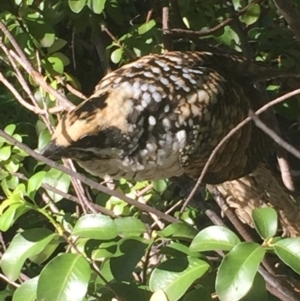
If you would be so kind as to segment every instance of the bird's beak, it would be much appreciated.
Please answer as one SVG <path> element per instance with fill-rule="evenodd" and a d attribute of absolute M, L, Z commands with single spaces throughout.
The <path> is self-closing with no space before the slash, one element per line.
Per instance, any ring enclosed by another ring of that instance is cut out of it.
<path fill-rule="evenodd" d="M 61 158 L 62 157 L 64 152 L 64 148 L 58 145 L 57 145 L 55 140 L 51 140 L 49 144 L 45 147 L 41 154 L 44 156 L 53 160 L 57 160 Z"/>

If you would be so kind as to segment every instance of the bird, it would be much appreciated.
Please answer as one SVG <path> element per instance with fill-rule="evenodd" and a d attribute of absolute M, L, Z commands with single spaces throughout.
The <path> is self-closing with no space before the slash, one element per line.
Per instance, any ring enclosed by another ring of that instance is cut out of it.
<path fill-rule="evenodd" d="M 186 176 L 194 179 L 198 178 L 208 159 L 220 140 L 248 116 L 250 110 L 256 110 L 266 103 L 264 95 L 255 87 L 258 82 L 279 77 L 294 76 L 295 73 L 274 69 L 239 55 L 223 53 L 188 51 L 173 51 L 162 54 L 152 54 L 144 56 L 109 73 L 100 80 L 91 96 L 61 118 L 53 134 L 50 142 L 44 150 L 42 155 L 56 160 L 62 157 L 73 159 L 86 171 L 92 175 L 102 178 L 108 175 L 114 179 L 124 179 L 139 181 Z M 261 164 L 270 151 L 273 141 L 251 121 L 224 143 L 213 158 L 203 179 L 203 183 L 216 185 L 227 199 L 239 190 L 235 181 L 248 177 L 259 168 L 264 169 Z M 272 128 L 273 122 L 270 112 L 260 115 L 261 120 Z M 299 234 L 295 232 L 291 231 L 293 236 Z"/>

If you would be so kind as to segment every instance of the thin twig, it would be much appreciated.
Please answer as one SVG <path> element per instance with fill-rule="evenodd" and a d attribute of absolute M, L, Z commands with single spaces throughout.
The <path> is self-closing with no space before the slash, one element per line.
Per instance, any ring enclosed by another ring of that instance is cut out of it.
<path fill-rule="evenodd" d="M 288 143 L 283 139 L 274 131 L 271 129 L 258 118 L 257 113 L 253 113 L 253 111 L 250 111 L 249 114 L 250 117 L 253 121 L 257 127 L 258 127 L 274 140 L 276 143 L 286 150 L 297 158 L 300 159 L 300 151 L 295 148 L 295 147 Z"/>
<path fill-rule="evenodd" d="M 55 77 L 58 82 L 63 86 L 66 87 L 67 90 L 74 95 L 79 98 L 83 100 L 85 100 L 88 98 L 85 95 L 75 88 L 70 84 L 69 83 L 65 83 L 61 78 L 62 77 L 57 76 Z"/>
<path fill-rule="evenodd" d="M 103 23 L 101 26 L 101 30 L 105 32 L 119 48 L 120 48 L 127 54 L 129 58 L 134 59 L 135 59 L 135 58 L 131 52 L 121 43 L 118 40 L 110 31 Z"/>
<path fill-rule="evenodd" d="M 72 177 L 71 179 L 72 183 L 73 186 L 80 202 L 80 203 L 82 210 L 85 214 L 89 211 L 93 213 L 96 213 L 96 211 L 91 205 L 91 200 L 88 200 L 84 190 L 81 182 L 77 179 Z M 75 172 L 76 172 L 76 170 L 72 160 L 68 159 L 63 159 L 63 162 L 66 167 Z"/>
<path fill-rule="evenodd" d="M 100 29 L 98 22 L 91 18 L 90 22 L 91 30 L 92 28 L 92 33 L 91 40 L 95 47 L 98 55 L 103 72 L 105 74 L 109 73 L 111 70 L 105 51 L 105 47 L 101 38 L 102 38 L 103 34 Z"/>
<path fill-rule="evenodd" d="M 0 19 L 0 29 L 4 34 L 5 36 L 10 42 L 14 48 L 16 52 L 10 50 L 10 53 L 26 71 L 33 79 L 33 80 L 47 92 L 52 95 L 59 101 L 61 105 L 64 105 L 67 110 L 71 110 L 69 109 L 74 106 L 61 94 L 53 88 L 48 84 L 40 73 L 34 69 L 32 65 L 27 58 L 24 52 L 20 47 L 8 29 L 2 21 Z"/>
<path fill-rule="evenodd" d="M 148 23 L 151 19 L 153 12 L 153 8 L 149 10 L 146 17 L 145 23 Z"/>
<path fill-rule="evenodd" d="M 229 220 L 243 238 L 244 240 L 249 241 L 253 241 L 254 239 L 246 229 L 245 227 L 237 217 L 233 210 L 229 207 L 225 200 L 222 196 L 218 189 L 212 185 L 207 185 L 208 190 L 212 195 L 224 214 L 226 215 Z"/>
<path fill-rule="evenodd" d="M 162 25 L 163 39 L 163 43 L 164 49 L 166 52 L 172 50 L 172 40 L 171 36 L 167 34 L 169 31 L 169 1 L 165 0 L 163 5 L 162 12 Z"/>
<path fill-rule="evenodd" d="M 44 113 L 46 112 L 41 109 L 30 104 L 26 101 L 23 98 L 10 82 L 7 80 L 6 79 L 0 71 L 0 81 L 7 87 L 17 100 L 20 104 L 30 111 L 35 113 L 36 114 L 46 114 Z"/>

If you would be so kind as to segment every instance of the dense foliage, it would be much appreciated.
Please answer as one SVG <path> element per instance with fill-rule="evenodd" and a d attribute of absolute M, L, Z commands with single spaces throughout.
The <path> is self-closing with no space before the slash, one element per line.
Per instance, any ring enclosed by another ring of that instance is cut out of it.
<path fill-rule="evenodd" d="M 300 276 L 300 238 L 277 238 L 277 214 L 272 208 L 257 209 L 253 212 L 257 241 L 243 241 L 237 230 L 211 223 L 205 214 L 207 207 L 221 216 L 220 211 L 209 194 L 204 193 L 200 204 L 195 202 L 179 213 L 184 200 L 182 191 L 168 180 L 134 183 L 125 181 L 97 183 L 98 179 L 77 176 L 72 162 L 64 160 L 64 165 L 73 171 L 67 173 L 61 168 L 49 163 L 17 142 L 21 142 L 38 152 L 49 142 L 52 130 L 62 113 L 78 103 L 93 91 L 94 86 L 108 71 L 146 54 L 174 50 L 204 50 L 216 48 L 229 52 L 238 52 L 277 68 L 299 71 L 300 50 L 296 31 L 300 1 L 291 2 L 285 7 L 276 6 L 283 1 L 235 0 L 230 1 L 182 0 L 159 1 L 141 0 L 0 0 L 0 129 L 14 138 L 9 140 L 0 131 L 0 177 L 1 283 L 0 300 L 80 301 L 85 300 L 153 301 L 240 300 L 297 300 Z M 276 111 L 281 124 L 286 127 L 298 125 L 299 116 L 299 96 L 277 106 Z M 270 99 L 297 88 L 297 80 L 269 81 L 265 88 Z M 279 280 L 260 266 L 263 260 L 272 266 L 278 266 Z"/>

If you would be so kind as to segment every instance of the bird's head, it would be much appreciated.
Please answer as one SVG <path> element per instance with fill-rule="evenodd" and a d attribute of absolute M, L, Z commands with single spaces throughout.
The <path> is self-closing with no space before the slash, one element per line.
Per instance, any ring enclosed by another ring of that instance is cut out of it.
<path fill-rule="evenodd" d="M 103 159 L 109 159 L 118 156 L 123 156 L 132 152 L 138 143 L 138 139 L 142 134 L 142 127 L 137 127 L 143 120 L 131 120 L 134 112 L 133 87 L 126 85 L 121 85 L 119 88 L 103 92 L 99 91 L 89 99 L 85 101 L 73 110 L 65 114 L 59 122 L 54 132 L 50 142 L 43 151 L 43 155 L 55 160 L 61 157 L 76 159 L 81 161 L 90 160 L 94 158 Z"/>

